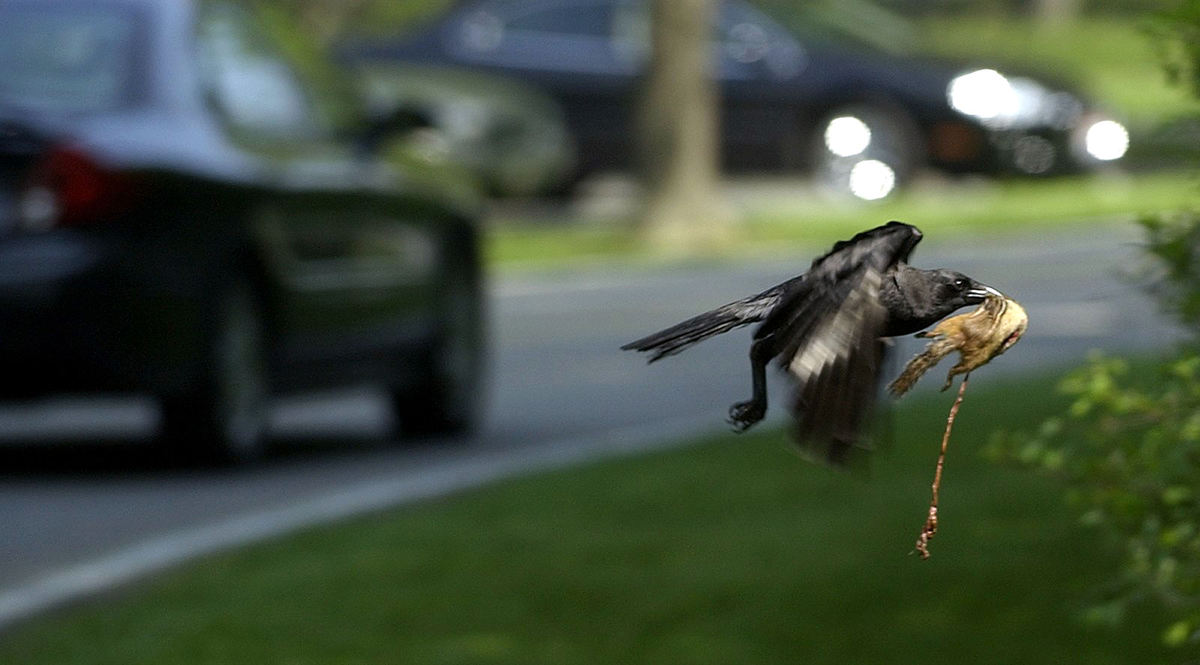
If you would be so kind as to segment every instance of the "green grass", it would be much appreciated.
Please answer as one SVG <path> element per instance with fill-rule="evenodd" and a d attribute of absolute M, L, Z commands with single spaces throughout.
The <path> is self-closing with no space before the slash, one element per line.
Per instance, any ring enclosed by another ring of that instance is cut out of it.
<path fill-rule="evenodd" d="M 832 238 L 846 238 L 865 228 L 892 219 L 910 222 L 943 241 L 966 234 L 1025 231 L 1079 223 L 1094 224 L 1099 217 L 1126 222 L 1142 214 L 1194 205 L 1200 192 L 1200 181 L 1192 174 L 1164 172 L 1136 175 L 1102 174 L 1041 180 L 978 180 L 948 183 L 929 183 L 874 205 L 832 201 L 817 195 L 789 195 L 785 183 L 777 187 L 783 195 L 745 195 L 737 204 L 743 217 L 729 242 L 710 252 L 713 256 L 724 257 L 803 247 L 818 251 Z M 588 261 L 661 261 L 665 250 L 643 242 L 631 225 L 617 220 L 543 220 L 535 224 L 519 218 L 501 217 L 491 220 L 486 249 L 489 262 L 505 270 L 551 266 L 575 266 Z"/>
<path fill-rule="evenodd" d="M 928 562 L 909 554 L 926 512 L 928 488 L 950 394 L 915 395 L 897 409 L 894 445 L 874 457 L 869 480 L 836 473 L 799 461 L 778 432 L 721 436 L 692 447 L 511 480 L 455 496 L 301 534 L 190 565 L 112 597 L 35 621 L 4 637 L 0 659 L 6 665 L 269 663 L 591 664 L 634 663 L 1088 663 L 1092 665 L 1180 660 L 1159 644 L 1162 617 L 1142 607 L 1120 631 L 1084 626 L 1074 618 L 1093 590 L 1114 571 L 1114 555 L 1070 517 L 1054 484 L 1029 474 L 992 467 L 976 453 L 994 427 L 1022 425 L 1061 405 L 1048 380 L 995 387 L 981 371 L 971 387 L 956 425 L 942 491 L 942 523 Z"/>

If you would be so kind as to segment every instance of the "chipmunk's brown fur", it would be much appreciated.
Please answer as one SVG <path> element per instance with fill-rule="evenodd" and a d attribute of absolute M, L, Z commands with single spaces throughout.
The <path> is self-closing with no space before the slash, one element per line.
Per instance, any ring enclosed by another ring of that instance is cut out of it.
<path fill-rule="evenodd" d="M 920 333 L 916 336 L 933 339 L 922 352 L 912 359 L 898 378 L 888 388 L 896 396 L 904 394 L 924 373 L 952 351 L 959 350 L 960 360 L 949 372 L 943 390 L 950 386 L 954 376 L 967 373 L 983 365 L 1015 344 L 1026 331 L 1028 320 L 1025 311 L 1017 302 L 1006 297 L 988 296 L 978 308 L 968 313 L 946 319 L 929 331 Z"/>

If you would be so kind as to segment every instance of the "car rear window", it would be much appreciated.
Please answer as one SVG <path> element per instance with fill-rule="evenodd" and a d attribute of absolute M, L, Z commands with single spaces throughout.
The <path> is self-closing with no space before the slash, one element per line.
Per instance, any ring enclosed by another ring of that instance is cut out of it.
<path fill-rule="evenodd" d="M 135 39 L 137 32 L 137 16 L 130 8 L 117 5 L 62 3 L 19 3 L 0 3 L 0 103 L 30 109 L 52 112 L 92 112 L 114 110 L 135 102 Z"/>

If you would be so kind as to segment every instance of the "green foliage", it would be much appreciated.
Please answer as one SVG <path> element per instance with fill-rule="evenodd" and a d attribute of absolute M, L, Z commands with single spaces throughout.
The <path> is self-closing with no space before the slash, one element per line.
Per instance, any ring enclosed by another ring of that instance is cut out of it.
<path fill-rule="evenodd" d="M 408 0 L 404 2 L 373 0 L 365 3 L 363 10 L 352 22 L 350 29 L 359 33 L 388 35 L 411 29 L 416 26 L 447 10 L 453 3 L 449 0 L 424 0 L 418 1 Z"/>
<path fill-rule="evenodd" d="M 1200 350 L 1193 344 L 1152 368 L 1149 374 L 1132 372 L 1128 360 L 1096 354 L 1062 381 L 1059 389 L 1071 400 L 1064 413 L 1045 419 L 1034 432 L 997 436 L 987 449 L 993 458 L 1034 468 L 1063 479 L 1069 503 L 1078 510 L 1083 523 L 1100 528 L 1116 541 L 1124 554 L 1120 571 L 1104 589 L 1105 599 L 1087 613 L 1092 619 L 1119 621 L 1130 605 L 1149 598 L 1162 602 L 1174 618 L 1162 636 L 1171 645 L 1200 641 Z M 1150 253 L 1163 270 L 1157 293 L 1185 324 L 1194 326 L 1200 319 L 1200 216 L 1181 215 L 1144 220 Z"/>
<path fill-rule="evenodd" d="M 1145 217 L 1142 223 L 1148 234 L 1148 251 L 1156 258 L 1164 276 L 1154 285 L 1154 291 L 1161 301 L 1186 325 L 1193 327 L 1200 325 L 1200 266 L 1200 220 L 1197 212 L 1188 211 L 1179 213 Z"/>
<path fill-rule="evenodd" d="M 1200 0 L 1179 0 L 1172 9 L 1157 13 L 1149 26 L 1155 47 L 1159 52 L 1169 79 L 1174 83 L 1186 87 L 1194 96 L 1200 96 Z"/>
<path fill-rule="evenodd" d="M 330 131 L 345 132 L 356 129 L 362 118 L 362 110 L 357 90 L 352 80 L 330 62 L 324 48 L 311 38 L 310 34 L 299 26 L 293 15 L 273 3 L 247 1 L 246 5 L 253 11 L 276 48 L 286 55 L 295 68 L 295 72 L 310 95 L 310 99 L 324 124 Z"/>
<path fill-rule="evenodd" d="M 1046 419 L 1034 433 L 999 437 L 988 446 L 992 457 L 1043 470 L 1066 481 L 1068 502 L 1079 511 L 1082 523 L 1103 528 L 1118 541 L 1124 555 L 1120 574 L 1104 588 L 1105 601 L 1088 611 L 1090 619 L 1119 620 L 1129 605 L 1150 597 L 1163 601 L 1178 618 L 1163 635 L 1173 645 L 1200 638 L 1200 500 L 1196 488 L 1200 487 L 1200 355 L 1186 353 L 1153 369 L 1153 381 L 1138 384 L 1126 360 L 1098 355 L 1063 381 L 1060 389 L 1072 399 L 1066 413 Z"/>

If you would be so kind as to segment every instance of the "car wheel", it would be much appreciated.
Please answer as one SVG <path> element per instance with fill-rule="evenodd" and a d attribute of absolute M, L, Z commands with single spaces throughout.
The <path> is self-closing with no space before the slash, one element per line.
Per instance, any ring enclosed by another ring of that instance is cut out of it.
<path fill-rule="evenodd" d="M 454 257 L 447 262 L 445 274 L 437 297 L 439 314 L 438 332 L 422 360 L 421 378 L 416 385 L 392 391 L 392 400 L 401 433 L 407 436 L 461 434 L 473 430 L 479 422 L 483 401 L 483 370 L 485 362 L 484 313 L 482 280 L 477 245 L 474 233 L 460 235 L 458 241 L 448 244 Z"/>
<path fill-rule="evenodd" d="M 200 378 L 191 389 L 163 399 L 164 445 L 190 459 L 219 463 L 244 463 L 260 457 L 264 453 L 267 407 L 269 393 L 264 324 L 258 299 L 248 284 L 239 282 L 227 288 L 215 302 L 212 312 L 212 327 L 206 343 L 206 355 Z"/>
<path fill-rule="evenodd" d="M 815 175 L 819 183 L 837 193 L 863 200 L 879 200 L 891 195 L 910 177 L 922 159 L 919 136 L 916 126 L 902 109 L 886 105 L 854 104 L 835 109 L 821 119 L 812 135 L 810 153 Z"/>

